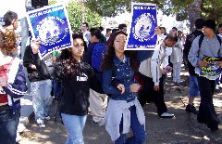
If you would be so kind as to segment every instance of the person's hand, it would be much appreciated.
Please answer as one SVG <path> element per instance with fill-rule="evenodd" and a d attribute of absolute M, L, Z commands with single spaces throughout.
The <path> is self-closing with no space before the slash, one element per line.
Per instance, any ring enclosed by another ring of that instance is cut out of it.
<path fill-rule="evenodd" d="M 168 66 L 166 66 L 163 70 L 163 72 L 161 73 L 166 74 L 172 71 L 172 67 Z"/>
<path fill-rule="evenodd" d="M 32 40 L 31 42 L 31 46 L 33 54 L 37 54 L 39 50 L 40 46 L 40 41 L 38 40 Z"/>
<path fill-rule="evenodd" d="M 161 31 L 160 27 L 156 27 L 155 30 L 155 34 L 157 35 L 161 35 L 162 34 Z"/>
<path fill-rule="evenodd" d="M 137 83 L 134 83 L 130 85 L 130 90 L 131 92 L 135 92 L 135 93 L 139 91 L 141 87 L 141 85 Z"/>
<path fill-rule="evenodd" d="M 121 93 L 122 95 L 125 91 L 125 86 L 123 84 L 119 84 L 118 83 L 117 88 Z"/>
<path fill-rule="evenodd" d="M 154 91 L 159 91 L 160 89 L 158 84 L 157 86 L 155 86 L 153 87 Z"/>
<path fill-rule="evenodd" d="M 208 62 L 203 60 L 199 60 L 201 61 L 198 61 L 198 65 L 201 67 L 206 67 L 208 64 Z"/>
<path fill-rule="evenodd" d="M 7 86 L 8 83 L 6 78 L 4 77 L 0 77 L 0 87 L 3 87 Z"/>
<path fill-rule="evenodd" d="M 34 70 L 38 69 L 36 67 L 36 65 L 32 64 L 31 65 L 30 63 L 30 68 Z"/>
<path fill-rule="evenodd" d="M 222 67 L 222 61 L 218 61 L 216 64 L 221 67 Z"/>

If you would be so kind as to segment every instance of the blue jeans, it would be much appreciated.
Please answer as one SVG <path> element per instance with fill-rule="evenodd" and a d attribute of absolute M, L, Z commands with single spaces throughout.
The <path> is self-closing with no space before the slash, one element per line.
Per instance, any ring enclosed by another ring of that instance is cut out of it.
<path fill-rule="evenodd" d="M 189 96 L 191 97 L 195 97 L 200 95 L 198 83 L 197 78 L 197 76 L 189 76 Z"/>
<path fill-rule="evenodd" d="M 86 121 L 87 117 L 86 115 L 84 116 L 71 115 L 63 113 L 61 113 L 63 124 L 64 122 L 64 126 L 67 131 L 68 136 L 67 140 L 65 144 L 84 144 L 83 135 L 83 131 Z"/>
<path fill-rule="evenodd" d="M 139 123 L 136 113 L 136 107 L 134 106 L 133 105 L 130 109 L 131 115 L 131 128 L 133 133 L 133 137 L 131 137 L 127 139 L 127 135 L 125 134 L 121 134 L 119 138 L 115 141 L 115 144 L 143 144 L 145 141 L 145 131 L 144 126 Z M 120 129 L 120 133 L 122 133 L 123 125 L 123 123 L 121 119 Z"/>
<path fill-rule="evenodd" d="M 16 113 L 13 113 L 12 109 L 8 106 L 2 106 L 4 107 L 0 107 L 0 143 L 5 144 L 15 144 L 16 142 L 16 138 L 17 130 L 20 114 L 20 109 L 18 109 L 14 111 Z"/>
<path fill-rule="evenodd" d="M 30 94 L 32 97 L 33 106 L 35 117 L 35 119 L 41 118 L 39 119 L 44 119 L 45 116 L 48 116 L 49 107 L 51 103 L 51 91 L 52 87 L 51 80 L 42 80 L 44 81 L 31 82 L 30 84 L 31 88 L 31 92 Z"/>
<path fill-rule="evenodd" d="M 53 96 L 55 96 L 55 98 L 60 99 L 61 98 L 62 90 L 62 85 L 60 81 L 54 80 L 52 82 Z"/>

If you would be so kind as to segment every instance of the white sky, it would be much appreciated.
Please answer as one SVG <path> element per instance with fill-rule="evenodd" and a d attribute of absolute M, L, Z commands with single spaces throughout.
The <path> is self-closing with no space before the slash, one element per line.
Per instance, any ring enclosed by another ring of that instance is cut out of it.
<path fill-rule="evenodd" d="M 9 10 L 13 11 L 17 13 L 19 17 L 20 18 L 24 17 L 26 12 L 25 7 L 25 1 L 27 0 L 0 0 L 1 3 L 0 8 L 0 17 L 1 17 Z"/>

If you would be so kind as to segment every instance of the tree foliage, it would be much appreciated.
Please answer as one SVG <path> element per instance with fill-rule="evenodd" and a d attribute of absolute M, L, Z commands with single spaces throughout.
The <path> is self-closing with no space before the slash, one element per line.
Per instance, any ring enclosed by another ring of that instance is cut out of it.
<path fill-rule="evenodd" d="M 97 27 L 101 25 L 101 15 L 99 15 L 96 11 L 89 8 L 84 5 L 84 3 L 77 2 L 73 0 L 67 4 L 67 7 L 68 15 L 71 27 L 73 31 L 79 31 L 80 27 L 82 22 L 88 22 L 91 28 L 92 27 Z M 56 0 L 50 0 L 49 3 L 51 4 L 55 4 L 56 2 Z"/>
<path fill-rule="evenodd" d="M 157 4 L 160 9 L 167 15 L 172 14 L 176 14 L 177 16 L 177 20 L 181 20 L 188 19 L 189 18 L 189 20 L 193 21 L 194 18 L 190 18 L 189 17 L 195 16 L 193 17 L 200 17 L 214 19 L 218 23 L 222 22 L 222 0 L 136 0 L 134 1 L 137 2 L 153 3 Z M 113 1 L 102 0 L 85 0 L 85 4 L 92 10 L 103 16 L 113 16 L 126 10 L 130 10 L 130 3 L 135 0 L 111 0 Z"/>

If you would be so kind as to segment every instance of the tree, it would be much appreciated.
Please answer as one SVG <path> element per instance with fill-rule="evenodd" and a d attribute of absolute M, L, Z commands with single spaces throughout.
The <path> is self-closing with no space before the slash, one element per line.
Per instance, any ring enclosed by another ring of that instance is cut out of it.
<path fill-rule="evenodd" d="M 71 27 L 73 31 L 79 31 L 80 27 L 82 22 L 88 22 L 91 28 L 92 27 L 97 27 L 101 25 L 101 14 L 100 16 L 97 12 L 93 11 L 84 5 L 84 3 L 73 1 L 75 0 L 71 0 L 67 5 L 67 7 L 68 15 Z M 55 4 L 56 2 L 56 0 L 49 0 L 49 4 Z"/>
<path fill-rule="evenodd" d="M 220 0 L 134 0 L 137 2 L 153 3 L 157 4 L 160 9 L 167 15 L 171 14 L 175 14 L 177 16 L 177 20 L 182 20 L 187 19 L 190 21 L 191 27 L 192 29 L 193 27 L 194 20 L 201 17 L 204 18 L 209 19 L 214 19 L 217 23 L 221 23 L 222 21 L 222 1 Z M 86 6 L 90 8 L 92 10 L 103 16 L 113 16 L 126 10 L 130 10 L 130 2 L 134 1 L 132 0 L 117 0 L 113 1 L 99 0 L 85 0 L 85 2 Z"/>

